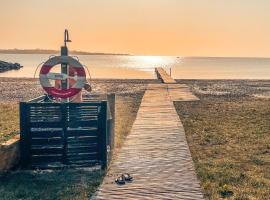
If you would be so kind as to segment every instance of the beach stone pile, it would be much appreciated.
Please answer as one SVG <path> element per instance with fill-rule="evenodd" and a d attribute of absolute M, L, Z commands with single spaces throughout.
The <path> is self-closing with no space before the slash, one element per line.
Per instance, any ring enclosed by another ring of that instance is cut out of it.
<path fill-rule="evenodd" d="M 18 70 L 23 67 L 24 66 L 22 66 L 18 63 L 12 63 L 1 61 L 0 62 L 0 73 L 5 72 L 11 70 Z"/>

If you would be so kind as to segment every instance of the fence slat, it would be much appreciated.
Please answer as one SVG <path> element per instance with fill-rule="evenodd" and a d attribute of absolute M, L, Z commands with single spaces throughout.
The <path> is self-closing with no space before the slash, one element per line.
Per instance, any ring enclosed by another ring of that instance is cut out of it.
<path fill-rule="evenodd" d="M 21 102 L 20 105 L 20 153 L 21 151 L 20 155 L 21 159 L 20 158 L 22 168 L 27 168 L 31 163 L 31 159 L 30 148 L 31 144 L 30 139 L 31 136 L 30 135 L 29 116 L 29 112 L 27 103 L 23 102 Z"/>
<path fill-rule="evenodd" d="M 101 164 L 102 169 L 106 169 L 107 167 L 107 141 L 106 143 L 107 137 L 107 103 L 106 101 L 102 101 L 102 104 L 101 109 L 99 115 L 98 126 L 99 132 L 100 130 L 99 139 L 99 148 Z"/>

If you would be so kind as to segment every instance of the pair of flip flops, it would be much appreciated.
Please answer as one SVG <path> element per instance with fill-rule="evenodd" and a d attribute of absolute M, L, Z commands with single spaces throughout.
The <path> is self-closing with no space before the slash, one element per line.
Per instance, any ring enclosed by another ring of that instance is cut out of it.
<path fill-rule="evenodd" d="M 131 174 L 125 173 L 123 174 L 116 179 L 115 182 L 115 183 L 119 185 L 123 185 L 127 182 L 132 182 L 133 181 L 133 177 L 131 176 L 129 175 Z"/>

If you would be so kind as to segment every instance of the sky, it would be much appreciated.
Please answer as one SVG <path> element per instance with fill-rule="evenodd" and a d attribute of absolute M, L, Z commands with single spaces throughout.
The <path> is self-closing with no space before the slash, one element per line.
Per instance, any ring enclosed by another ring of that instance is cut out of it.
<path fill-rule="evenodd" d="M 72 42 L 68 49 L 95 52 L 128 53 L 138 55 L 164 55 L 187 56 L 224 56 L 247 57 L 270 57 L 270 0 L 264 0 L 0 0 L 0 28 L 0 49 L 31 49 L 35 48 L 46 49 L 58 49 L 63 42 L 63 33 L 66 27 L 69 31 Z"/>

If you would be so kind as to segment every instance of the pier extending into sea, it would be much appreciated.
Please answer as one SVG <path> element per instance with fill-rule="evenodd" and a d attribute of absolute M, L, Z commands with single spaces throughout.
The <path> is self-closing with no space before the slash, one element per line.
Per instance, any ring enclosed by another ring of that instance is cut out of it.
<path fill-rule="evenodd" d="M 158 79 L 161 80 L 162 83 L 169 84 L 176 84 L 177 82 L 169 75 L 167 73 L 164 69 L 165 68 L 157 67 L 159 68 L 155 68 L 155 71 Z"/>
<path fill-rule="evenodd" d="M 121 150 L 115 157 L 102 184 L 92 199 L 104 200 L 111 199 L 130 199 L 134 200 L 143 199 L 178 199 L 188 199 L 199 200 L 203 199 L 200 184 L 197 178 L 189 148 L 186 138 L 184 129 L 175 109 L 173 101 L 195 101 L 200 99 L 193 95 L 187 86 L 182 84 L 149 84 L 144 96 L 135 121 L 131 131 L 127 137 Z M 134 179 L 133 181 L 124 185 L 118 185 L 113 181 L 123 173 L 129 173 Z"/>

